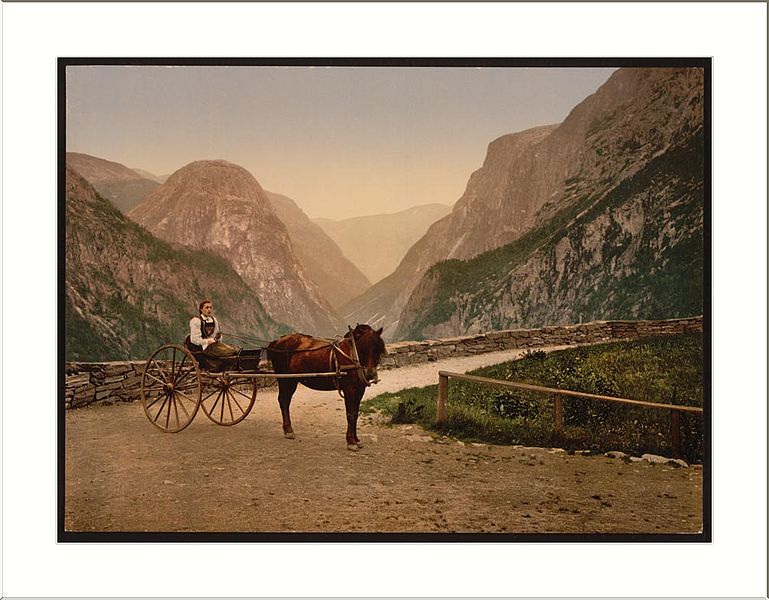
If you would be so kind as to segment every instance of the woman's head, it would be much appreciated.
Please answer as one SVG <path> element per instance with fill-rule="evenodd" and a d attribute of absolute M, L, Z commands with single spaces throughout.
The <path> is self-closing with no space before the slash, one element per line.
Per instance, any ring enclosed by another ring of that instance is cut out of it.
<path fill-rule="evenodd" d="M 204 300 L 199 303 L 199 312 L 205 316 L 209 316 L 212 312 L 213 308 L 213 304 L 211 300 Z"/>

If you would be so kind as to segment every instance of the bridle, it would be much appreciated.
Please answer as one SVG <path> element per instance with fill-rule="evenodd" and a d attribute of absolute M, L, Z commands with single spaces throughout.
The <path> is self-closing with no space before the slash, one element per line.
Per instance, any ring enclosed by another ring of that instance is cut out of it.
<path fill-rule="evenodd" d="M 338 337 L 330 341 L 333 349 L 329 356 L 329 369 L 335 371 L 336 375 L 334 378 L 336 389 L 340 396 L 343 397 L 340 387 L 339 382 L 342 376 L 342 369 L 339 363 L 338 354 L 342 355 L 353 363 L 353 367 L 361 383 L 368 387 L 372 386 L 372 382 L 368 380 L 365 374 L 365 370 L 360 361 L 356 343 L 352 329 L 348 326 L 351 353 L 347 354 L 342 348 L 340 343 L 346 338 L 342 337 Z"/>

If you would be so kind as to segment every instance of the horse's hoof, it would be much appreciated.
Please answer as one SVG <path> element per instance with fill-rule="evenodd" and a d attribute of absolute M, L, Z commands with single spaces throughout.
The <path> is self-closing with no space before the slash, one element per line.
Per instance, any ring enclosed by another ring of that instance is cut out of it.
<path fill-rule="evenodd" d="M 295 437 L 296 437 L 294 432 L 288 432 L 283 434 L 286 439 L 295 439 Z"/>
<path fill-rule="evenodd" d="M 359 446 L 356 444 L 352 443 L 348 443 L 347 445 L 347 449 L 350 451 L 358 452 Z"/>
<path fill-rule="evenodd" d="M 358 441 L 357 443 L 356 441 L 357 448 L 363 448 L 364 446 L 362 442 Z"/>

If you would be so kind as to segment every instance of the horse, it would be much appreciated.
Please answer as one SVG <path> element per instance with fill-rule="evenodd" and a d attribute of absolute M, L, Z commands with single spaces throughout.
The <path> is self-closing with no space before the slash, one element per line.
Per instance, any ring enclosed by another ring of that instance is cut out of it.
<path fill-rule="evenodd" d="M 375 331 L 367 324 L 357 324 L 354 329 L 348 327 L 348 333 L 333 340 L 320 339 L 298 333 L 284 336 L 270 343 L 267 348 L 267 353 L 275 372 L 279 374 L 323 373 L 335 373 L 335 375 L 309 378 L 278 378 L 279 393 L 278 400 L 282 415 L 284 438 L 295 439 L 290 417 L 290 403 L 299 382 L 314 390 L 330 391 L 337 390 L 344 400 L 347 420 L 346 442 L 348 450 L 356 451 L 364 446 L 357 435 L 357 425 L 360 403 L 367 386 L 379 381 L 377 369 L 381 356 L 387 353 L 381 335 L 383 328 Z"/>

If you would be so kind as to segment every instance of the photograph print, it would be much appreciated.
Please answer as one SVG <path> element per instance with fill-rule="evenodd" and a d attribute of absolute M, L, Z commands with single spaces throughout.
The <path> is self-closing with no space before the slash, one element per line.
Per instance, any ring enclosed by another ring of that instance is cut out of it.
<path fill-rule="evenodd" d="M 59 59 L 59 541 L 710 541 L 710 59 Z"/>

